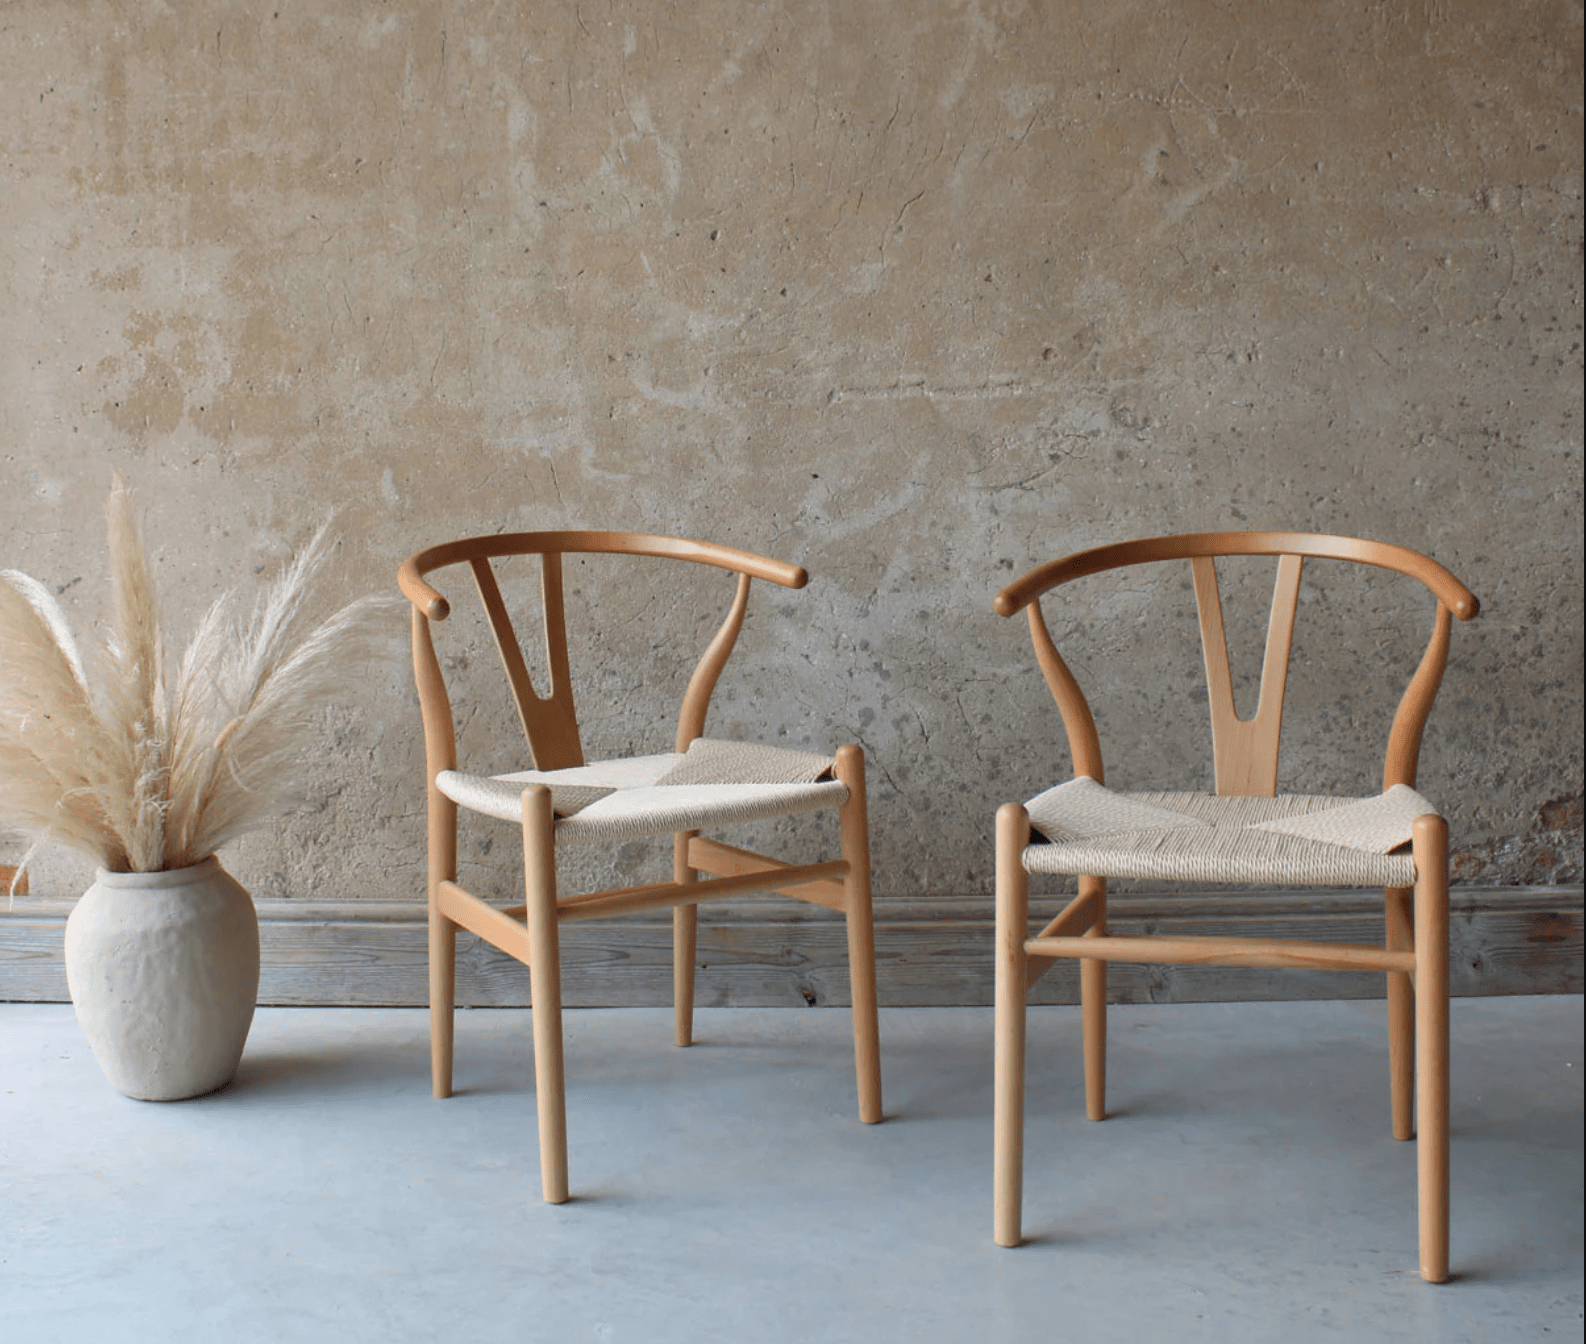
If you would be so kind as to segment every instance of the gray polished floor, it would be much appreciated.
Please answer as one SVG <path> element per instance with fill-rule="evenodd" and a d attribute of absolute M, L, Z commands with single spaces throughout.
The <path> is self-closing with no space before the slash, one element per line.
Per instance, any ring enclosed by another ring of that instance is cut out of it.
<path fill-rule="evenodd" d="M 425 1014 L 410 1010 L 260 1010 L 238 1081 L 212 1098 L 166 1106 L 128 1101 L 102 1083 L 67 1005 L 0 1005 L 0 1336 L 9 1344 L 55 1341 L 721 1341 L 1350 1340 L 1488 1341 L 1579 1337 L 1582 1324 L 1582 1000 L 1538 998 L 1455 1002 L 1453 1283 L 1431 1288 L 1415 1275 L 1414 1148 L 1387 1135 L 1383 1006 L 1353 1002 L 1114 1008 L 1110 1121 L 1086 1123 L 1079 1094 L 1077 1009 L 1032 1011 L 1026 1247 L 1001 1251 L 990 1242 L 990 1011 L 906 1008 L 882 1013 L 888 1121 L 868 1128 L 855 1120 L 844 1012 L 829 1010 L 701 1010 L 696 1049 L 673 1049 L 665 1011 L 608 1009 L 567 1014 L 572 1203 L 554 1209 L 538 1202 L 528 1014 L 514 1010 L 459 1014 L 457 1096 L 443 1103 L 428 1096 Z"/>

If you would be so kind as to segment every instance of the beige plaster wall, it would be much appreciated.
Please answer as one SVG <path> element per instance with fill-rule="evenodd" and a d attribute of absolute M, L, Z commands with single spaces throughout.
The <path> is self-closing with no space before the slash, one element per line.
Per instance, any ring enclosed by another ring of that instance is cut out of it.
<path fill-rule="evenodd" d="M 140 488 L 178 632 L 216 590 L 276 563 L 333 506 L 344 541 L 332 598 L 385 587 L 405 552 L 453 534 L 555 526 L 624 526 L 707 536 L 800 562 L 815 576 L 804 594 L 763 590 L 710 730 L 800 744 L 858 738 L 871 753 L 878 890 L 902 896 L 987 890 L 992 809 L 1060 777 L 1068 755 L 1021 625 L 992 615 L 991 592 L 1041 559 L 1108 538 L 1243 525 L 1338 531 L 1396 540 L 1434 554 L 1481 595 L 1485 614 L 1463 629 L 1423 757 L 1422 784 L 1453 816 L 1462 879 L 1490 883 L 1579 881 L 1581 820 L 1582 18 L 1577 0 L 1518 3 L 977 3 L 382 4 L 337 0 L 169 4 L 10 0 L 0 10 L 0 559 L 46 579 L 88 622 L 104 590 L 100 507 L 113 466 Z M 393 664 L 354 686 L 312 770 L 325 802 L 235 850 L 229 863 L 262 896 L 400 900 L 421 888 L 419 737 L 398 622 Z M 1115 784 L 1211 777 L 1186 575 L 1164 572 L 1048 604 L 1055 632 L 1097 694 Z M 1283 780 L 1371 789 L 1389 712 L 1430 622 L 1416 594 L 1317 568 L 1304 607 Z M 730 594 L 718 576 L 663 595 L 617 564 L 572 575 L 612 632 L 578 643 L 593 694 L 581 711 L 592 751 L 662 748 L 688 658 L 657 646 L 671 629 L 702 638 Z M 515 758 L 493 656 L 458 622 L 463 745 L 494 766 Z M 41 860 L 34 890 L 69 895 L 83 868 L 59 854 Z M 506 856 L 512 838 L 481 829 L 466 845 L 468 876 Z M 643 871 L 661 852 L 640 844 L 586 877 Z"/>

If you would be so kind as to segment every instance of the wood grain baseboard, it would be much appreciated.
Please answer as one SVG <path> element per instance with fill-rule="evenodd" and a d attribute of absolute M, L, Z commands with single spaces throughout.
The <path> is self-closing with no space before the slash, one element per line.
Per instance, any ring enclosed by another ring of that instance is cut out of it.
<path fill-rule="evenodd" d="M 426 926 L 423 905 L 360 902 L 260 901 L 263 960 L 259 1002 L 272 1005 L 418 1006 L 427 1003 Z M 702 1006 L 836 1006 L 847 1002 L 846 941 L 840 915 L 777 898 L 724 902 L 701 908 L 697 1002 Z M 1582 993 L 1582 887 L 1456 888 L 1451 895 L 1452 992 L 1459 996 Z M 879 994 L 883 1006 L 985 1005 L 991 1003 L 993 926 L 990 899 L 876 899 Z M 1381 895 L 1350 890 L 1262 892 L 1195 896 L 1118 895 L 1109 904 L 1113 932 L 1285 937 L 1323 942 L 1382 942 Z M 568 1006 L 650 1006 L 670 1004 L 671 938 L 669 921 L 652 917 L 565 926 L 561 933 L 564 992 Z M 1109 986 L 1114 1002 L 1264 1001 L 1383 997 L 1382 975 L 1119 964 L 1111 968 Z M 0 1001 L 65 1001 L 68 997 L 61 948 L 69 901 L 19 900 L 0 914 Z M 528 970 L 467 933 L 459 936 L 458 1002 L 472 1006 L 527 1006 Z M 1078 968 L 1062 962 L 1037 986 L 1032 1003 L 1077 1003 Z M 1055 911 L 1060 901 L 1036 899 L 1037 912 Z"/>

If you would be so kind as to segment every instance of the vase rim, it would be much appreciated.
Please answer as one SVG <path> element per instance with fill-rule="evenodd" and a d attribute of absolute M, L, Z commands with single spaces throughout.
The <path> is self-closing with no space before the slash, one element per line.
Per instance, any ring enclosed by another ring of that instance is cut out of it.
<path fill-rule="evenodd" d="M 217 856 L 210 855 L 194 864 L 179 868 L 145 872 L 115 872 L 98 867 L 96 874 L 96 883 L 103 887 L 116 888 L 159 889 L 186 885 L 220 867 Z"/>

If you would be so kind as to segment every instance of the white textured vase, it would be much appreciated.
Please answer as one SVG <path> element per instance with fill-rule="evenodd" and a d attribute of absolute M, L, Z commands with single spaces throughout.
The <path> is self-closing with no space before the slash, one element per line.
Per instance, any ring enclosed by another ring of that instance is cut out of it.
<path fill-rule="evenodd" d="M 76 1016 L 104 1075 L 121 1092 L 141 1100 L 166 1101 L 199 1096 L 224 1086 L 236 1072 L 254 1013 L 260 965 L 257 915 L 248 892 L 212 857 L 185 869 L 147 873 L 116 873 L 102 870 L 71 912 L 65 933 L 65 965 Z"/>

